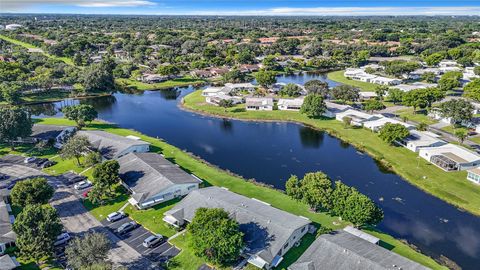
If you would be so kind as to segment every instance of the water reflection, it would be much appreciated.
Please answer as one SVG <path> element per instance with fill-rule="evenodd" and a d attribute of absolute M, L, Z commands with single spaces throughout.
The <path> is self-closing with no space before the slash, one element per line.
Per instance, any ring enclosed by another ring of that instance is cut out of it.
<path fill-rule="evenodd" d="M 325 133 L 308 127 L 303 126 L 299 126 L 299 133 L 302 145 L 306 148 L 319 148 L 322 144 L 324 137 Z"/>
<path fill-rule="evenodd" d="M 220 129 L 226 133 L 232 133 L 233 131 L 233 124 L 231 120 L 227 119 L 224 118 L 220 123 Z"/>

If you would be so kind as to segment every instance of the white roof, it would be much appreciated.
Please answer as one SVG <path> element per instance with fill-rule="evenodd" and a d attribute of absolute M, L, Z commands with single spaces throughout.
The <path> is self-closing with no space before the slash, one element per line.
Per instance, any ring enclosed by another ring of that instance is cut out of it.
<path fill-rule="evenodd" d="M 208 87 L 202 91 L 205 93 L 217 93 L 222 91 L 224 87 Z"/>
<path fill-rule="evenodd" d="M 380 240 L 380 239 L 374 236 L 364 232 L 351 226 L 348 226 L 343 229 L 343 230 L 349 233 L 365 240 L 373 244 L 377 244 Z"/>
<path fill-rule="evenodd" d="M 403 91 L 406 92 L 411 91 L 417 89 L 423 89 L 427 88 L 436 87 L 437 85 L 438 84 L 433 84 L 418 82 L 414 82 L 416 83 L 408 84 L 402 84 L 394 86 L 393 87 Z"/>
<path fill-rule="evenodd" d="M 233 88 L 231 89 L 240 88 L 254 88 L 255 86 L 253 84 L 249 83 L 227 83 L 226 82 L 225 87 Z"/>
<path fill-rule="evenodd" d="M 381 127 L 387 123 L 398 124 L 400 124 L 406 127 L 407 128 L 411 128 L 415 126 L 402 122 L 395 119 L 386 117 L 380 116 L 380 118 L 364 122 L 364 126 L 368 128 L 370 128 Z"/>
<path fill-rule="evenodd" d="M 283 106 L 281 105 L 290 106 L 299 106 L 303 105 L 304 99 L 304 97 L 298 97 L 300 98 L 288 99 L 279 99 L 278 104 L 278 106 Z"/>
<path fill-rule="evenodd" d="M 258 98 L 250 97 L 248 98 L 246 98 L 246 105 L 249 106 L 273 106 L 273 98 L 267 98 L 263 97 Z"/>
<path fill-rule="evenodd" d="M 339 118 L 342 118 L 347 116 L 351 117 L 367 119 L 372 119 L 370 118 L 375 117 L 373 115 L 359 111 L 353 109 L 349 109 L 345 111 L 337 114 L 338 119 Z"/>
<path fill-rule="evenodd" d="M 347 105 L 339 104 L 327 101 L 325 101 L 325 102 L 327 109 L 327 110 L 331 110 L 342 111 L 349 109 L 354 109 L 351 106 Z"/>
<path fill-rule="evenodd" d="M 379 76 L 375 76 L 373 75 L 375 81 L 389 82 L 400 81 L 399 79 L 390 78 Z"/>
<path fill-rule="evenodd" d="M 414 130 L 410 131 L 410 136 L 409 136 L 403 140 L 408 144 L 412 144 L 416 146 L 430 146 L 433 144 L 442 142 L 446 144 L 447 143 L 442 140 L 438 139 L 437 137 L 431 136 L 432 132 L 426 132 Z"/>
<path fill-rule="evenodd" d="M 360 97 L 367 98 L 377 97 L 377 94 L 374 92 L 359 92 Z"/>
<path fill-rule="evenodd" d="M 430 156 L 435 155 L 442 155 L 447 157 L 457 162 L 462 163 L 468 163 L 480 160 L 480 156 L 477 154 L 463 147 L 449 143 L 441 146 L 435 147 L 428 147 L 422 149 L 419 151 L 428 152 Z"/>

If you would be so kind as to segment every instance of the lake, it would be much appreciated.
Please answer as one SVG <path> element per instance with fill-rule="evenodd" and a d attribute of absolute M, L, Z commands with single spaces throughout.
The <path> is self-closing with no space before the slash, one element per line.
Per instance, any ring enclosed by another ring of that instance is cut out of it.
<path fill-rule="evenodd" d="M 151 136 L 162 138 L 169 143 L 194 154 L 223 169 L 231 171 L 244 177 L 268 184 L 283 190 L 285 182 L 292 174 L 301 177 L 307 172 L 322 171 L 334 179 L 355 187 L 378 203 L 384 211 L 385 217 L 378 227 L 383 231 L 417 246 L 421 251 L 433 257 L 444 256 L 454 261 L 464 269 L 480 269 L 480 218 L 460 210 L 418 189 L 395 174 L 383 170 L 371 157 L 358 151 L 353 147 L 325 133 L 293 123 L 249 122 L 208 117 L 181 110 L 177 105 L 181 97 L 195 90 L 191 87 L 164 91 L 149 91 L 138 94 L 117 93 L 112 96 L 80 101 L 93 105 L 98 111 L 101 119 L 118 124 L 122 127 L 134 129 Z M 63 106 L 79 103 L 75 100 L 66 100 L 61 102 L 31 106 L 36 116 L 60 116 L 58 109 Z M 311 79 L 327 80 L 324 75 L 304 74 L 278 77 L 278 82 L 294 82 L 302 84 Z M 331 86 L 336 85 L 329 80 Z"/>

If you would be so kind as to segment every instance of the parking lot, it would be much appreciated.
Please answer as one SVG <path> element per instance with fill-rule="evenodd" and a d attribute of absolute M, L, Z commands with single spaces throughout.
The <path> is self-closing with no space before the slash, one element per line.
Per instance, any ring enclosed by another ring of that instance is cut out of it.
<path fill-rule="evenodd" d="M 180 251 L 175 247 L 169 244 L 166 240 L 157 246 L 153 248 L 147 248 L 143 246 L 143 240 L 150 236 L 154 234 L 152 233 L 141 226 L 138 226 L 137 228 L 123 235 L 119 235 L 114 233 L 128 245 L 142 255 L 155 262 L 165 261 L 172 257 L 176 256 Z M 101 224 L 108 228 L 113 232 L 119 227 L 123 224 L 132 221 L 132 220 L 127 217 L 112 223 L 111 223 L 106 220 L 102 220 Z"/>

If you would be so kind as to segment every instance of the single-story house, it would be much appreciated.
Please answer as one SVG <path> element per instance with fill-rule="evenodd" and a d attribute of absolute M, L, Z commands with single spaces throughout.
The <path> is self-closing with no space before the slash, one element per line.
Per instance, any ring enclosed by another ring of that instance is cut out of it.
<path fill-rule="evenodd" d="M 270 92 L 274 93 L 278 93 L 286 84 L 287 83 L 278 82 L 276 83 L 274 83 L 269 89 Z"/>
<path fill-rule="evenodd" d="M 339 230 L 328 234 L 324 234 L 318 237 L 299 258 L 295 263 L 288 267 L 289 270 L 317 270 L 324 269 L 347 270 L 355 269 L 376 270 L 403 269 L 401 270 L 427 270 L 428 268 L 395 253 L 347 231 L 343 230 Z"/>
<path fill-rule="evenodd" d="M 404 92 L 407 92 L 418 89 L 423 89 L 435 87 L 437 86 L 437 84 L 433 84 L 420 82 L 413 82 L 415 83 L 407 84 L 400 84 L 392 87 L 398 89 Z"/>
<path fill-rule="evenodd" d="M 380 117 L 366 113 L 352 109 L 348 109 L 348 110 L 336 114 L 335 118 L 339 121 L 344 121 L 342 120 L 346 117 L 350 117 L 351 119 L 351 125 L 356 126 L 363 126 L 363 123 L 367 121 L 378 119 Z"/>
<path fill-rule="evenodd" d="M 157 74 L 145 73 L 146 74 L 142 74 L 142 76 L 138 78 L 141 81 L 145 83 L 157 83 L 166 81 L 171 77 Z"/>
<path fill-rule="evenodd" d="M 259 268 L 269 269 L 277 266 L 282 261 L 283 257 L 292 247 L 296 245 L 311 228 L 309 219 L 291 214 L 273 207 L 269 204 L 253 198 L 248 198 L 219 187 L 209 187 L 193 191 L 180 202 L 164 214 L 164 221 L 175 226 L 182 226 L 187 222 L 191 222 L 197 209 L 202 207 L 211 208 L 222 208 L 234 219 L 240 224 L 240 229 L 244 234 L 244 238 L 246 246 L 243 256 L 247 258 L 248 262 Z"/>
<path fill-rule="evenodd" d="M 264 97 L 260 98 L 255 98 L 249 97 L 251 98 L 246 98 L 246 110 L 265 110 L 269 111 L 273 110 L 273 104 L 274 106 L 273 98 L 268 98 Z"/>
<path fill-rule="evenodd" d="M 457 67 L 460 65 L 456 62 L 458 61 L 450 60 L 443 60 L 438 63 L 438 66 L 442 68 L 447 67 Z"/>
<path fill-rule="evenodd" d="M 18 267 L 20 267 L 20 263 L 17 261 L 15 257 L 12 257 L 8 255 L 2 255 L 4 256 L 0 256 L 0 270 L 12 270 Z"/>
<path fill-rule="evenodd" d="M 347 68 L 345 72 L 344 71 L 344 76 L 351 79 L 360 81 L 372 83 L 384 85 L 396 85 L 401 83 L 400 79 L 389 78 L 366 73 L 364 69 L 360 68 Z"/>
<path fill-rule="evenodd" d="M 12 210 L 9 204 L 7 204 L 4 200 L 0 200 L 0 255 L 4 254 L 7 248 L 13 246 L 16 240 L 16 235 L 13 229 L 12 225 L 15 219 L 11 212 Z"/>
<path fill-rule="evenodd" d="M 144 209 L 169 200 L 186 195 L 190 192 L 199 188 L 199 185 L 202 181 L 198 178 L 186 172 L 160 155 L 155 153 L 130 153 L 123 156 L 118 159 L 120 166 L 119 174 L 125 187 L 132 193 L 130 203 L 140 209 Z"/>
<path fill-rule="evenodd" d="M 360 100 L 368 100 L 376 98 L 378 95 L 374 92 L 359 92 Z"/>
<path fill-rule="evenodd" d="M 399 79 L 390 78 L 379 76 L 375 76 L 375 78 L 370 79 L 368 82 L 376 84 L 385 85 L 397 85 L 401 83 L 403 81 Z"/>
<path fill-rule="evenodd" d="M 424 74 L 427 73 L 432 73 L 436 75 L 437 76 L 441 74 L 441 73 L 440 69 L 436 68 L 419 68 L 421 69 L 417 69 L 409 73 L 406 77 L 408 79 L 416 80 L 421 79 Z"/>
<path fill-rule="evenodd" d="M 471 181 L 476 184 L 480 184 L 480 168 L 478 167 L 477 167 L 467 170 L 467 178 L 470 182 Z"/>
<path fill-rule="evenodd" d="M 289 99 L 282 99 L 284 98 L 279 99 L 277 104 L 278 106 L 278 110 L 284 110 L 299 111 L 304 101 L 304 97 L 297 97 L 299 98 Z"/>
<path fill-rule="evenodd" d="M 221 92 L 217 94 L 212 96 L 207 96 L 205 99 L 206 102 L 210 104 L 217 105 L 219 104 L 221 100 L 231 100 L 233 104 L 240 104 L 244 102 L 244 100 L 242 97 L 236 96 L 232 96 Z"/>
<path fill-rule="evenodd" d="M 415 126 L 392 118 L 385 117 L 381 115 L 377 115 L 377 117 L 379 118 L 370 120 L 363 122 L 363 126 L 375 132 L 379 131 L 386 123 L 396 124 L 400 124 L 404 126 L 408 129 L 410 130 L 415 128 Z"/>
<path fill-rule="evenodd" d="M 469 81 L 473 80 L 477 78 L 480 78 L 480 76 L 475 74 L 474 69 L 474 67 L 465 67 L 463 74 L 463 79 Z"/>
<path fill-rule="evenodd" d="M 463 147 L 449 143 L 449 144 L 442 145 L 437 147 L 427 147 L 419 149 L 419 155 L 426 160 L 440 168 L 446 171 L 461 170 L 466 170 L 480 165 L 480 155 L 477 154 Z"/>
<path fill-rule="evenodd" d="M 59 148 L 75 133 L 76 129 L 75 127 L 69 126 L 44 125 L 40 124 L 35 124 L 32 128 L 32 133 L 30 137 L 36 142 L 43 141 L 48 141 L 52 140 L 55 147 Z"/>
<path fill-rule="evenodd" d="M 255 85 L 254 85 L 250 83 L 226 83 L 224 87 L 225 87 L 228 92 L 244 91 L 248 91 L 251 92 L 255 90 Z"/>
<path fill-rule="evenodd" d="M 125 137 L 99 130 L 82 130 L 77 132 L 77 134 L 82 136 L 86 136 L 90 142 L 93 148 L 99 151 L 102 156 L 106 159 L 117 159 L 126 154 L 133 152 L 143 153 L 149 151 L 150 143 L 140 140 L 140 138 L 133 136 L 127 136 Z"/>
<path fill-rule="evenodd" d="M 446 144 L 446 142 L 438 138 L 435 134 L 428 132 L 419 131 L 415 130 L 411 130 L 409 136 L 402 140 L 398 142 L 401 145 L 414 152 L 419 152 L 421 148 L 430 147 L 437 147 Z"/>
<path fill-rule="evenodd" d="M 323 115 L 323 116 L 331 118 L 335 118 L 338 113 L 341 113 L 346 111 L 347 110 L 353 109 L 352 107 L 348 105 L 344 105 L 330 102 L 329 101 L 325 101 L 326 107 L 327 108 Z"/>
<path fill-rule="evenodd" d="M 224 87 L 208 87 L 203 90 L 202 91 L 202 96 L 208 97 L 209 96 L 214 96 L 220 93 L 228 94 L 229 93 L 223 90 L 225 90 Z"/>

